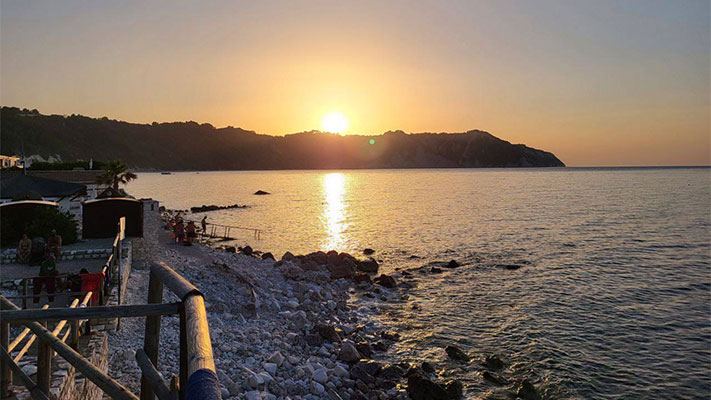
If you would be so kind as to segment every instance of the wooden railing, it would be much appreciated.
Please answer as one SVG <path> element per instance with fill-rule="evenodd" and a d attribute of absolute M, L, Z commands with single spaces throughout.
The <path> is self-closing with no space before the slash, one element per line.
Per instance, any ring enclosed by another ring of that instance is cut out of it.
<path fill-rule="evenodd" d="M 213 400 L 221 398 L 210 338 L 204 299 L 199 290 L 165 263 L 157 263 L 151 266 L 147 304 L 86 307 L 93 293 L 86 293 L 81 304 L 77 309 L 78 298 L 68 307 L 58 308 L 22 309 L 0 294 L 0 368 L 0 398 L 6 397 L 12 380 L 12 373 L 16 374 L 35 399 L 47 399 L 49 395 L 49 378 L 51 374 L 51 360 L 55 352 L 113 399 L 135 400 L 139 398 L 125 387 L 102 371 L 77 352 L 78 340 L 82 326 L 89 332 L 91 318 L 106 318 L 146 317 L 144 343 L 143 348 L 136 351 L 136 358 L 142 372 L 140 400 L 154 399 L 156 395 L 161 400 Z M 180 316 L 180 375 L 166 383 L 157 371 L 162 315 L 176 315 Z M 17 363 L 34 341 L 39 338 L 37 364 L 38 371 L 36 383 L 21 370 Z M 114 250 L 103 270 L 111 277 L 118 273 L 117 283 L 121 285 L 120 264 L 122 227 L 119 223 L 119 233 L 114 241 Z M 25 329 L 10 344 L 9 329 L 11 324 L 25 325 Z M 163 292 L 165 286 L 181 300 L 176 303 L 163 303 Z M 23 347 L 20 357 L 12 357 L 11 352 L 31 331 L 32 335 Z M 60 321 L 50 332 L 45 325 L 50 321 Z M 61 332 L 68 321 L 70 326 L 62 336 Z M 71 344 L 66 344 L 68 337 Z"/>
<path fill-rule="evenodd" d="M 140 400 L 154 399 L 156 394 L 160 400 L 186 399 L 191 400 L 203 399 L 212 400 L 221 398 L 210 338 L 204 299 L 202 293 L 188 281 L 163 262 L 151 266 L 148 295 L 148 304 L 135 305 L 102 306 L 82 308 L 66 308 L 22 310 L 3 296 L 0 296 L 0 344 L 2 348 L 2 395 L 6 397 L 11 378 L 11 373 L 21 371 L 15 360 L 9 354 L 9 324 L 23 324 L 40 340 L 37 384 L 23 374 L 18 375 L 23 383 L 36 399 L 46 398 L 49 389 L 44 377 L 51 377 L 51 364 L 52 350 L 62 357 L 109 396 L 114 399 L 139 399 L 136 395 L 92 364 L 74 349 L 65 343 L 66 336 L 59 338 L 60 330 L 48 331 L 44 324 L 50 321 L 79 321 L 93 318 L 146 317 L 144 346 L 135 353 L 142 372 Z M 162 315 L 180 315 L 180 377 L 169 383 L 164 381 L 156 370 L 160 345 L 160 332 Z M 164 285 L 181 300 L 176 303 L 162 303 Z M 43 346 L 48 347 L 47 351 L 42 351 Z"/>

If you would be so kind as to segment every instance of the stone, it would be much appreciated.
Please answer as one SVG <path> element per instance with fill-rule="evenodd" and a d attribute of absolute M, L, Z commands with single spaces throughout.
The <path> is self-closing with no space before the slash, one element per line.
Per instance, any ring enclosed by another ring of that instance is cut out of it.
<path fill-rule="evenodd" d="M 384 380 L 398 381 L 402 378 L 405 372 L 400 366 L 390 364 L 383 367 L 378 374 L 379 378 L 386 379 Z"/>
<path fill-rule="evenodd" d="M 259 190 L 255 192 L 254 195 L 268 195 L 271 193 L 261 190 Z"/>
<path fill-rule="evenodd" d="M 486 370 L 481 373 L 483 374 L 482 375 L 483 379 L 492 383 L 499 385 L 503 385 L 507 383 L 507 381 L 502 377 Z"/>
<path fill-rule="evenodd" d="M 367 260 L 363 260 L 358 263 L 357 267 L 359 271 L 369 273 L 377 273 L 379 268 L 379 266 L 376 260 L 372 258 L 371 258 Z"/>
<path fill-rule="evenodd" d="M 373 352 L 368 342 L 362 342 L 361 343 L 357 343 L 355 346 L 359 354 L 360 354 L 364 357 L 369 358 L 371 357 Z"/>
<path fill-rule="evenodd" d="M 517 392 L 518 397 L 524 400 L 542 400 L 540 395 L 533 384 L 527 379 L 523 379 L 520 383 Z"/>
<path fill-rule="evenodd" d="M 363 254 L 366 255 L 371 255 L 375 253 L 375 250 L 374 250 L 370 248 L 366 248 L 363 250 Z"/>
<path fill-rule="evenodd" d="M 396 286 L 396 282 L 394 278 L 391 276 L 385 274 L 381 274 L 380 276 L 374 279 L 374 282 L 379 285 L 388 288 L 393 288 Z"/>
<path fill-rule="evenodd" d="M 270 375 L 274 376 L 276 374 L 277 368 L 277 364 L 269 362 L 263 364 L 265 371 L 267 371 Z"/>
<path fill-rule="evenodd" d="M 339 359 L 348 363 L 354 363 L 358 361 L 361 357 L 360 353 L 357 350 L 351 343 L 345 342 L 341 345 L 341 349 L 338 355 L 338 359 Z"/>
<path fill-rule="evenodd" d="M 457 268 L 461 265 L 455 260 L 450 260 L 446 267 L 452 269 Z"/>
<path fill-rule="evenodd" d="M 396 332 L 385 331 L 381 331 L 379 334 L 380 337 L 387 340 L 394 341 L 399 341 L 400 339 L 400 335 Z"/>
<path fill-rule="evenodd" d="M 493 355 L 487 356 L 486 357 L 483 363 L 483 365 L 487 368 L 491 370 L 498 370 L 504 367 L 504 363 L 500 358 L 498 355 L 494 354 Z"/>
<path fill-rule="evenodd" d="M 353 281 L 356 283 L 365 283 L 370 284 L 373 282 L 372 281 L 370 277 L 371 276 L 366 273 L 361 272 L 357 272 L 353 277 Z"/>
<path fill-rule="evenodd" d="M 426 373 L 429 374 L 433 374 L 436 372 L 434 367 L 431 363 L 427 362 L 423 362 L 421 366 L 422 370 Z"/>
<path fill-rule="evenodd" d="M 340 365 L 336 365 L 333 369 L 333 374 L 339 377 L 344 378 L 348 378 L 350 374 L 349 373 L 344 367 Z"/>
<path fill-rule="evenodd" d="M 441 273 L 444 271 L 441 268 L 434 266 L 432 268 L 431 266 L 430 272 L 433 273 L 438 274 L 436 273 Z"/>
<path fill-rule="evenodd" d="M 227 246 L 226 248 L 225 246 L 225 251 L 229 253 L 236 253 L 236 247 L 232 246 Z"/>
<path fill-rule="evenodd" d="M 314 372 L 312 379 L 319 383 L 324 384 L 328 381 L 328 377 L 327 372 L 325 369 L 319 369 Z"/>
<path fill-rule="evenodd" d="M 284 253 L 281 260 L 285 262 L 287 261 L 294 262 L 298 260 L 291 252 L 288 251 Z"/>
<path fill-rule="evenodd" d="M 244 254 L 250 256 L 248 255 L 252 255 L 254 251 L 253 250 L 251 247 L 252 246 L 246 245 L 248 246 L 242 247 L 241 246 L 240 251 Z"/>
<path fill-rule="evenodd" d="M 275 260 L 275 259 L 274 255 L 270 252 L 265 252 L 267 253 L 262 254 L 261 258 L 264 260 L 271 259 L 271 260 Z"/>
<path fill-rule="evenodd" d="M 37 367 L 34 365 L 29 364 L 22 367 L 22 370 L 27 376 L 31 376 L 37 373 Z"/>
<path fill-rule="evenodd" d="M 284 361 L 284 357 L 279 351 L 275 351 L 277 352 L 272 353 L 268 359 L 267 361 L 270 363 L 274 363 L 275 364 L 279 367 L 281 367 Z"/>
<path fill-rule="evenodd" d="M 455 380 L 448 383 L 445 388 L 446 391 L 449 395 L 451 399 L 457 400 L 463 398 L 463 390 L 464 388 L 462 382 L 458 380 Z"/>
<path fill-rule="evenodd" d="M 452 359 L 456 361 L 465 362 L 469 362 L 469 356 L 463 351 L 457 347 L 452 345 L 448 346 L 447 346 L 445 350 L 448 356 Z"/>
<path fill-rule="evenodd" d="M 325 389 L 323 385 L 317 382 L 313 381 L 312 382 L 312 392 L 319 395 L 323 394 L 325 391 Z"/>
<path fill-rule="evenodd" d="M 341 262 L 338 256 L 334 257 L 338 260 L 338 263 L 331 263 L 331 260 L 329 258 L 329 262 L 327 265 L 327 269 L 329 270 L 331 279 L 340 279 L 344 278 L 349 279 L 353 278 L 355 271 L 355 266 L 350 260 L 346 260 L 346 262 Z"/>
<path fill-rule="evenodd" d="M 411 400 L 450 400 L 450 395 L 442 385 L 429 379 L 420 368 L 414 368 L 408 372 L 407 387 L 407 392 Z"/>
<path fill-rule="evenodd" d="M 318 332 L 318 334 L 326 340 L 330 342 L 337 343 L 341 342 L 342 338 L 334 327 L 329 325 L 317 324 L 314 329 Z"/>
<path fill-rule="evenodd" d="M 351 379 L 358 381 L 358 380 L 363 382 L 367 384 L 371 384 L 375 382 L 377 373 L 379 372 L 382 367 L 381 364 L 376 361 L 370 360 L 361 360 L 353 366 L 350 370 L 350 375 Z"/>
<path fill-rule="evenodd" d="M 249 391 L 245 393 L 245 398 L 248 400 L 262 400 L 262 396 L 260 392 L 256 390 L 252 390 L 254 391 Z"/>

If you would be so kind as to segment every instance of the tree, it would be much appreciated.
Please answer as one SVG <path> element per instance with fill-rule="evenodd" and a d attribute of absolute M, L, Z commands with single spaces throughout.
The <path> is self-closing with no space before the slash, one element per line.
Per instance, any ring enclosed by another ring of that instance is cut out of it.
<path fill-rule="evenodd" d="M 137 179 L 137 175 L 129 171 L 127 166 L 119 160 L 108 161 L 105 167 L 106 173 L 98 178 L 98 183 L 112 186 L 114 190 L 119 190 L 119 184 L 126 184 L 131 181 Z"/>

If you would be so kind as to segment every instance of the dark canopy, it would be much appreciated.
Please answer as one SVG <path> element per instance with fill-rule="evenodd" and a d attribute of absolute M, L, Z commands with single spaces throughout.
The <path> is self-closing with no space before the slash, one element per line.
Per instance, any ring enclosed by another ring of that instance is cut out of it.
<path fill-rule="evenodd" d="M 39 193 L 43 198 L 52 197 L 64 197 L 79 194 L 86 191 L 86 185 L 55 180 L 27 175 L 18 175 L 10 178 L 0 180 L 0 196 L 3 198 L 11 198 L 32 192 Z"/>

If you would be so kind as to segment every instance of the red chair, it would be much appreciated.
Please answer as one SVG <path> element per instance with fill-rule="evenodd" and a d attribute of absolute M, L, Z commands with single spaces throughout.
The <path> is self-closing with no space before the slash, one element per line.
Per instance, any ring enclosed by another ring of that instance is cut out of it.
<path fill-rule="evenodd" d="M 81 291 L 84 293 L 91 291 L 92 293 L 91 301 L 92 305 L 94 305 L 100 302 L 103 292 L 104 277 L 103 273 L 86 273 L 81 275 L 82 281 Z"/>

